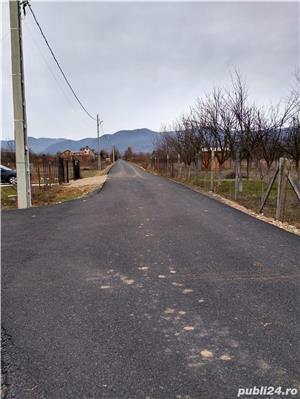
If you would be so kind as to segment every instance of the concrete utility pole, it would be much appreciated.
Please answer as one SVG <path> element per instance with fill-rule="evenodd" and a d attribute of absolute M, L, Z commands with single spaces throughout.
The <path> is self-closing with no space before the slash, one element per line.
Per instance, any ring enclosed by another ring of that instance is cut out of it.
<path fill-rule="evenodd" d="M 286 197 L 287 193 L 288 173 L 288 162 L 286 158 L 280 158 L 279 160 L 278 173 L 279 173 L 278 178 L 277 198 L 276 211 L 276 219 L 279 220 L 283 221 L 285 208 Z"/>
<path fill-rule="evenodd" d="M 27 140 L 27 131 L 26 108 L 25 98 L 24 75 L 23 59 L 22 36 L 21 15 L 20 0 L 10 0 L 10 19 L 11 41 L 12 78 L 13 88 L 14 120 L 15 151 L 16 157 L 17 187 L 17 200 L 18 208 L 29 208 L 31 204 L 30 167 L 29 160 L 29 150 Z"/>
<path fill-rule="evenodd" d="M 100 127 L 100 123 L 102 123 L 102 121 L 100 121 L 99 116 L 97 113 L 97 146 L 98 162 L 98 170 L 101 170 L 101 163 L 100 146 L 100 133 L 99 131 Z"/>

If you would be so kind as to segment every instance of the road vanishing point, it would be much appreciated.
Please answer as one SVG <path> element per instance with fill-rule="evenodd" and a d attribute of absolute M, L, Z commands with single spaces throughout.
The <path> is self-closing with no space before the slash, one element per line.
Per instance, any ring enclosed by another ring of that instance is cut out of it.
<path fill-rule="evenodd" d="M 299 237 L 247 215 L 170 180 L 150 174 L 124 161 L 118 161 L 113 167 L 102 190 L 85 198 L 56 205 L 23 210 L 3 211 L 2 217 L 2 351 L 4 392 L 7 399 L 74 399 L 232 399 L 237 397 L 239 388 L 267 386 L 299 388 L 299 309 Z"/>

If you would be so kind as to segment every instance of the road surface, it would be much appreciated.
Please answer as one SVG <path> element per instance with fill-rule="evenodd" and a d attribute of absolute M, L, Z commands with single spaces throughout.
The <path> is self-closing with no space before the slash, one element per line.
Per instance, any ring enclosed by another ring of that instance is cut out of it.
<path fill-rule="evenodd" d="M 258 220 L 169 180 L 149 174 L 120 160 L 112 169 L 102 191 L 84 199 L 47 207 L 2 212 L 2 304 L 4 381 L 8 398 L 85 399 L 172 399 L 231 399 L 237 397 L 238 389 L 265 386 L 300 388 L 298 371 L 299 313 L 299 237 Z"/>

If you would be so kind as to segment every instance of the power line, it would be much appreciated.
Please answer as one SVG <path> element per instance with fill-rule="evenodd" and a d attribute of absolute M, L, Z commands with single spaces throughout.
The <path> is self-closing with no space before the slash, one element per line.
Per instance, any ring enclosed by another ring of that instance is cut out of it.
<path fill-rule="evenodd" d="M 34 12 L 31 7 L 31 6 L 27 1 L 27 4 L 32 15 L 37 25 L 46 44 L 53 58 L 57 65 L 65 80 L 74 96 L 81 107 L 88 116 L 92 119 L 96 121 L 97 119 L 90 114 L 84 106 L 78 97 L 71 85 L 65 74 L 56 57 L 44 33 L 36 17 Z"/>
<path fill-rule="evenodd" d="M 66 92 L 65 91 L 61 85 L 58 80 L 47 61 L 45 57 L 37 43 L 32 34 L 25 20 L 24 21 L 24 25 L 31 38 L 33 43 L 34 43 L 42 58 L 51 75 L 56 83 L 58 88 L 60 89 L 66 99 L 69 103 L 73 110 L 73 105 L 70 101 L 70 100 L 67 96 Z"/>
<path fill-rule="evenodd" d="M 102 125 L 100 125 L 102 133 L 104 136 L 103 122 L 103 120 L 101 124 Z"/>
<path fill-rule="evenodd" d="M 36 41 L 32 32 L 25 20 L 24 21 L 24 25 L 33 42 L 40 54 L 46 66 L 57 86 L 72 109 L 72 110 L 76 115 L 76 110 L 73 103 L 71 101 L 65 90 L 55 74 L 52 69 L 42 51 L 40 46 L 37 41 Z M 83 127 L 84 126 L 81 120 L 80 121 Z"/>

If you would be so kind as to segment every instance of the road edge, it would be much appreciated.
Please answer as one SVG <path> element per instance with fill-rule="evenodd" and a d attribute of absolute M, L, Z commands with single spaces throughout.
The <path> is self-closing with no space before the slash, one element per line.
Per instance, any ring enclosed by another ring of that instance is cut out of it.
<path fill-rule="evenodd" d="M 178 184 L 183 186 L 193 191 L 212 199 L 216 201 L 224 204 L 230 207 L 257 219 L 293 234 L 300 236 L 300 231 L 297 227 L 286 222 L 281 222 L 274 219 L 258 213 L 243 206 L 234 201 L 225 198 L 218 194 L 211 192 L 206 192 L 202 190 L 196 186 L 187 184 L 176 180 L 172 178 L 160 175 L 154 172 L 147 170 L 140 165 L 131 163 L 141 169 L 145 172 L 149 173 L 153 175 L 161 177 Z"/>

